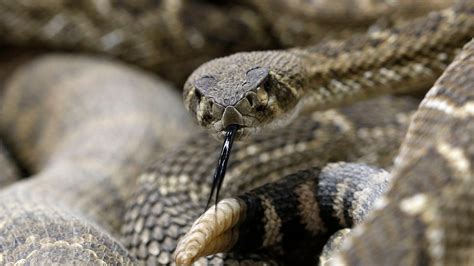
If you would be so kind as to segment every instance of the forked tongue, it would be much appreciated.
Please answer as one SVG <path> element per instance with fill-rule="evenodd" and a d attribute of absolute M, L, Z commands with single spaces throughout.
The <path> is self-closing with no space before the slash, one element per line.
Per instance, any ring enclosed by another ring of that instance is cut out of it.
<path fill-rule="evenodd" d="M 207 210 L 211 202 L 211 200 L 215 192 L 215 205 L 217 206 L 219 195 L 220 190 L 224 179 L 228 161 L 230 156 L 231 148 L 238 129 L 241 127 L 234 124 L 228 126 L 225 130 L 225 136 L 224 141 L 221 152 L 219 157 L 217 166 L 213 176 L 212 188 L 204 211 Z"/>

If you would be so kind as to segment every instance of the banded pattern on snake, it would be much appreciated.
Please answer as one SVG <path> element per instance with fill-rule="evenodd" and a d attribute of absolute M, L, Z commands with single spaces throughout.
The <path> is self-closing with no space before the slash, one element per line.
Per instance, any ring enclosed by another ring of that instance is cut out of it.
<path fill-rule="evenodd" d="M 257 136 L 248 143 L 234 143 L 234 155 L 231 159 L 223 187 L 224 196 L 236 195 L 246 190 L 280 178 L 297 170 L 315 166 L 322 166 L 331 161 L 359 161 L 385 167 L 389 166 L 395 154 L 409 121 L 409 111 L 415 109 L 416 103 L 405 99 L 383 99 L 341 109 L 340 111 L 331 110 L 302 117 L 286 128 Z M 124 242 L 131 252 L 140 259 L 153 261 L 157 257 L 159 263 L 169 263 L 178 239 L 184 234 L 203 209 L 209 192 L 209 179 L 215 165 L 215 156 L 219 148 L 217 143 L 210 147 L 210 143 L 215 143 L 206 135 L 200 135 L 191 139 L 171 153 L 166 153 L 156 166 L 141 176 L 139 182 L 139 188 L 129 206 L 123 231 L 125 237 Z M 224 263 L 231 263 L 237 260 L 256 260 L 254 255 L 247 257 L 216 257 L 200 261 L 205 264 Z M 368 110 L 375 111 L 372 115 L 366 116 Z"/>
<path fill-rule="evenodd" d="M 428 82 L 442 66 L 442 61 L 456 52 L 456 46 L 470 40 L 474 33 L 474 5 L 468 1 L 461 1 L 452 8 L 400 27 L 389 30 L 389 38 L 378 39 L 379 33 L 353 39 L 346 42 L 325 44 L 306 50 L 245 54 L 239 54 L 207 63 L 197 70 L 189 80 L 185 95 L 200 124 L 209 128 L 217 135 L 229 124 L 244 125 L 243 136 L 294 108 L 295 104 L 288 104 L 303 97 L 317 108 L 384 92 L 377 84 L 380 77 L 384 89 L 397 92 L 407 87 L 416 88 L 425 77 Z M 348 262 L 357 265 L 448 263 L 470 262 L 472 228 L 466 224 L 457 229 L 451 228 L 450 223 L 461 223 L 462 218 L 456 219 L 450 215 L 465 213 L 470 217 L 470 208 L 459 202 L 454 205 L 445 190 L 465 189 L 455 196 L 468 200 L 473 186 L 469 184 L 472 158 L 471 143 L 472 133 L 469 128 L 472 123 L 471 99 L 472 95 L 472 42 L 463 53 L 427 95 L 414 119 L 410 130 L 400 153 L 392 176 L 395 183 L 387 196 L 379 203 L 383 208 L 374 214 L 375 218 L 358 227 L 354 233 L 356 240 L 348 239 L 346 243 L 354 243 L 349 253 L 335 259 L 335 265 Z M 269 209 L 285 208 L 275 204 L 266 208 L 262 198 L 251 201 L 235 201 L 232 208 L 225 207 L 226 202 L 222 203 L 221 210 L 217 207 L 218 221 L 210 219 L 216 215 L 213 210 L 199 219 L 177 249 L 177 261 L 186 265 L 201 255 L 237 248 L 248 246 L 249 237 L 245 240 L 236 240 L 238 234 L 256 237 L 256 231 L 247 232 L 248 226 L 239 231 L 234 225 L 264 223 L 264 228 L 275 227 L 275 220 L 268 217 Z M 265 91 L 265 100 L 257 99 L 255 106 L 267 112 L 261 117 L 254 115 L 259 112 L 251 108 L 241 108 L 242 102 L 254 100 L 247 95 L 257 94 Z M 291 220 L 290 216 L 295 216 L 301 227 L 307 227 L 304 222 L 305 213 L 285 211 L 277 216 L 282 220 Z M 217 65 L 233 66 L 232 62 L 239 62 L 239 68 L 217 69 Z M 465 177 L 465 187 L 453 180 L 457 176 Z M 229 78 L 232 71 L 247 74 L 237 78 Z M 390 56 L 384 56 L 383 51 L 394 54 L 399 61 L 393 61 Z M 214 112 L 216 104 L 227 111 L 218 113 Z M 232 91 L 218 96 L 215 92 L 226 89 Z M 286 233 L 282 230 L 273 233 L 284 238 Z M 297 208 L 297 202 L 286 208 L 287 210 Z M 350 69 L 345 60 L 358 67 Z M 257 79 L 253 78 L 256 68 L 259 74 Z M 265 237 L 263 241 L 257 244 L 265 247 Z M 458 234 L 467 235 L 462 241 Z M 462 245 L 465 253 L 459 250 L 458 245 Z M 313 64 L 307 58 L 313 59 L 318 64 Z M 277 200 L 281 193 L 272 196 Z M 463 144 L 455 144 L 458 138 Z M 282 104 L 283 94 L 287 101 Z M 271 104 L 272 100 L 282 106 Z M 307 76 L 300 73 L 314 73 Z M 312 213 L 319 213 L 314 207 Z M 318 230 L 309 232 L 316 235 Z M 237 95 L 236 99 L 227 97 Z M 466 134 L 457 132 L 462 129 Z M 437 51 L 443 51 L 442 57 Z M 248 83 L 239 83 L 246 79 Z M 350 77 L 355 72 L 356 78 Z M 196 98 L 201 104 L 196 105 Z M 401 79 L 407 83 L 400 84 Z"/>
<path fill-rule="evenodd" d="M 421 104 L 412 121 L 391 175 L 392 183 L 387 194 L 378 200 L 375 211 L 361 224 L 355 228 L 343 244 L 341 254 L 335 254 L 329 265 L 426 265 L 448 265 L 471 264 L 473 260 L 474 240 L 473 225 L 469 222 L 474 215 L 474 210 L 470 203 L 474 195 L 472 180 L 474 152 L 472 137 L 474 137 L 472 99 L 474 95 L 474 41 L 471 41 L 431 89 Z M 302 235 L 316 235 L 327 230 L 328 225 L 324 207 L 329 205 L 337 211 L 338 204 L 327 204 L 313 177 L 308 183 L 313 182 L 312 189 L 305 190 L 316 204 L 301 209 L 301 203 L 284 197 L 290 197 L 278 188 L 278 184 L 261 188 L 264 192 L 248 194 L 235 199 L 223 200 L 216 208 L 218 216 L 212 208 L 195 222 L 189 233 L 178 245 L 177 262 L 188 264 L 199 256 L 251 246 L 254 249 L 266 247 L 269 238 L 267 228 L 275 228 L 270 239 L 280 241 L 283 237 L 291 238 L 299 226 Z M 342 195 L 338 190 L 331 195 L 344 206 L 342 213 L 333 213 L 331 226 L 347 224 L 350 216 L 347 212 L 355 209 L 348 201 L 356 192 L 347 189 L 344 183 Z M 291 176 L 279 183 L 291 183 L 287 187 L 303 190 L 302 186 L 294 181 L 295 177 Z M 360 169 L 351 171 L 352 178 L 362 178 L 368 174 Z M 285 231 L 283 221 L 293 225 L 292 231 Z M 322 214 L 318 221 L 308 220 L 316 213 Z M 299 173 L 299 182 L 304 183 L 305 174 Z M 296 197 L 302 197 L 303 193 L 294 189 Z M 283 211 L 272 214 L 275 209 Z M 332 188 L 340 188 L 338 183 Z M 263 238 L 255 243 L 257 237 Z M 361 194 L 366 199 L 367 195 Z"/>
<path fill-rule="evenodd" d="M 176 124 L 172 135 L 160 135 L 160 121 L 167 121 L 171 113 L 157 112 L 156 108 L 168 107 L 173 116 L 178 114 L 172 108 L 178 101 L 172 93 L 166 97 L 157 88 L 156 82 L 133 70 L 101 61 L 68 56 L 56 56 L 39 59 L 22 68 L 12 78 L 2 98 L 2 132 L 8 132 L 6 140 L 12 144 L 18 155 L 37 176 L 8 187 L 0 193 L 2 200 L 1 253 L 2 265 L 14 262 L 28 263 L 127 263 L 135 261 L 118 242 L 120 222 L 129 187 L 133 187 L 134 176 L 142 166 L 136 164 L 154 160 L 153 152 L 162 145 L 175 141 L 188 133 L 193 128 L 181 128 L 187 124 Z M 252 152 L 252 147 L 236 146 L 238 160 L 230 165 L 229 175 L 238 181 L 239 171 L 253 173 L 246 179 L 226 186 L 228 193 L 251 185 L 255 186 L 269 178 L 275 179 L 300 167 L 322 164 L 328 160 L 356 159 L 385 166 L 389 165 L 409 120 L 409 115 L 402 112 L 414 109 L 415 103 L 408 100 L 385 99 L 344 109 L 340 112 L 330 111 L 310 116 L 311 124 L 303 118 L 293 126 L 301 129 L 301 135 L 296 135 L 289 129 L 256 138 L 256 144 L 270 156 L 276 154 L 284 155 L 288 167 L 278 164 L 271 164 L 257 172 L 248 164 L 263 154 Z M 210 139 L 202 133 L 183 144 L 180 149 L 164 153 L 160 169 L 164 173 L 158 178 L 151 172 L 142 176 L 137 197 L 137 206 L 130 206 L 127 216 L 129 223 L 123 229 L 126 236 L 124 242 L 134 256 L 156 263 L 170 263 L 172 252 L 180 235 L 184 234 L 193 217 L 199 215 L 195 207 L 204 204 L 198 199 L 208 192 L 206 180 L 214 165 L 214 153 L 218 147 L 216 142 L 213 149 L 209 148 Z M 179 188 L 180 182 L 193 181 L 181 189 L 185 190 L 180 197 L 165 189 Z M 371 117 L 364 114 L 368 106 L 378 111 Z M 184 162 L 187 166 L 176 180 L 177 171 Z M 376 150 L 369 150 L 365 147 L 374 141 Z M 340 150 L 336 153 L 325 154 L 324 150 Z M 329 138 L 336 133 L 341 134 L 339 138 Z M 43 123 L 53 117 L 55 122 Z M 315 152 L 321 153 L 320 157 L 314 157 Z M 37 86 L 28 86 L 31 80 Z M 81 145 L 84 139 L 88 140 L 86 145 Z M 29 105 L 31 112 L 24 112 Z M 293 148 L 285 144 L 293 142 Z M 185 174 L 192 178 L 186 181 Z M 198 158 L 208 158 L 205 162 Z M 178 200 L 181 207 L 175 206 Z M 150 222 L 154 229 L 148 228 Z M 169 130 L 173 124 L 167 124 Z"/>
<path fill-rule="evenodd" d="M 159 100 L 152 87 L 162 86 L 134 71 L 91 60 L 55 58 L 37 61 L 12 78 L 2 99 L 1 130 L 7 144 L 35 177 L 6 188 L 0 192 L 2 203 L 0 263 L 56 262 L 101 263 L 134 263 L 136 258 L 152 264 L 172 262 L 171 254 L 175 248 L 177 240 L 189 227 L 204 202 L 201 197 L 209 191 L 205 179 L 209 177 L 215 160 L 211 140 L 200 133 L 176 149 L 164 149 L 159 159 L 154 152 L 176 140 L 181 140 L 194 129 L 171 96 Z M 474 33 L 473 8 L 470 1 L 460 1 L 458 5 L 410 24 L 381 30 L 340 42 L 325 42 L 313 48 L 274 52 L 240 54 L 210 62 L 197 70 L 184 86 L 188 107 L 196 114 L 200 124 L 208 127 L 218 136 L 227 124 L 242 123 L 247 127 L 238 137 L 251 136 L 255 128 L 275 118 L 287 119 L 286 112 L 296 108 L 302 96 L 306 98 L 303 108 L 320 109 L 385 93 L 423 87 L 433 81 Z M 352 176 L 356 171 L 350 169 L 365 169 L 365 173 L 380 173 L 363 165 L 344 164 L 322 167 L 328 162 L 343 160 L 364 162 L 388 167 L 409 120 L 406 111 L 415 105 L 394 99 L 382 99 L 345 108 L 302 117 L 288 128 L 269 134 L 256 136 L 248 146 L 238 146 L 225 184 L 226 196 L 235 195 L 245 188 L 254 187 L 304 168 L 320 166 L 323 170 L 313 170 L 308 182 L 347 170 Z M 277 242 L 268 242 L 263 254 L 233 254 L 202 259 L 202 263 L 237 262 L 274 262 L 284 254 L 305 253 L 304 249 L 295 250 L 279 240 L 279 233 L 270 226 L 270 237 Z M 457 100 L 471 97 L 472 81 L 454 75 L 473 76 L 467 51 L 461 64 L 465 70 L 450 71 L 441 80 L 448 80 L 446 88 L 458 81 L 467 94 L 454 94 Z M 159 163 L 142 176 L 127 212 L 123 241 L 131 254 L 119 243 L 120 216 L 129 191 L 121 189 L 134 186 L 133 176 L 141 172 L 144 167 L 156 159 Z M 431 108 L 447 108 L 462 117 L 466 109 L 465 123 L 471 126 L 469 108 L 438 101 L 441 96 L 424 102 Z M 362 259 L 370 264 L 369 257 L 362 255 L 374 246 L 353 246 L 338 258 L 339 262 Z M 351 215 L 340 210 L 341 202 L 328 200 L 338 219 L 365 216 L 369 206 Z M 272 202 L 278 187 L 269 186 L 262 189 L 269 197 L 263 201 L 273 216 L 280 207 Z M 383 250 L 393 257 L 426 261 L 426 257 L 417 257 L 412 249 L 403 257 L 387 248 Z M 168 124 L 164 135 L 156 130 L 177 113 L 184 124 Z M 456 158 L 449 146 L 456 141 L 449 139 L 439 152 L 448 152 L 448 158 Z M 409 158 L 413 143 L 404 145 L 399 158 Z M 365 195 L 337 183 L 333 186 L 345 188 L 347 200 L 353 195 Z M 454 256 L 448 246 L 446 259 L 468 261 L 470 257 Z M 438 118 L 430 113 L 425 117 L 421 109 L 420 121 L 434 121 Z M 469 136 L 461 132 L 459 136 L 469 150 Z M 363 231 L 377 230 L 372 219 Z M 291 182 L 291 175 L 284 187 L 302 184 Z M 389 259 L 380 249 L 381 255 L 371 259 Z M 356 229 L 354 238 L 363 237 L 360 229 Z M 460 197 L 469 197 L 469 191 L 461 191 Z M 417 233 L 431 232 L 414 226 Z M 368 206 L 373 203 L 372 195 L 366 199 Z M 453 129 L 463 131 L 464 127 L 456 124 Z M 367 107 L 376 109 L 367 117 Z M 415 123 L 410 132 L 419 132 Z M 306 253 L 302 258 L 315 262 Z M 387 206 L 394 204 L 390 194 Z M 442 261 L 436 257 L 429 257 L 433 262 Z M 453 203 L 465 200 L 452 197 Z M 403 186 L 398 193 L 410 191 Z M 469 206 L 460 205 L 463 210 L 469 211 Z M 300 258 L 296 255 L 284 257 L 288 259 Z M 366 192 L 367 186 L 355 188 Z M 452 244 L 459 239 L 453 234 Z M 422 196 L 414 202 L 426 201 Z M 311 252 L 323 248 L 319 244 Z M 361 204 L 365 200 L 355 196 Z M 169 112 L 164 114 L 159 105 Z M 346 178 L 339 181 L 346 185 Z"/>

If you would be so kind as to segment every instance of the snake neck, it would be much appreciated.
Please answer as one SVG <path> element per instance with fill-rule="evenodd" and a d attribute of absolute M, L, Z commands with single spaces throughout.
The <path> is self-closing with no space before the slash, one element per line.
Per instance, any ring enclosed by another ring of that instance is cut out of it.
<path fill-rule="evenodd" d="M 325 109 L 383 94 L 403 92 L 426 88 L 432 84 L 452 60 L 462 47 L 466 43 L 474 36 L 474 1 L 461 1 L 447 9 L 437 12 L 407 23 L 400 23 L 392 28 L 355 36 L 343 41 L 327 41 L 313 47 L 294 49 L 290 52 L 303 59 L 308 75 L 306 88 L 303 93 L 305 97 L 305 107 L 311 109 Z"/>

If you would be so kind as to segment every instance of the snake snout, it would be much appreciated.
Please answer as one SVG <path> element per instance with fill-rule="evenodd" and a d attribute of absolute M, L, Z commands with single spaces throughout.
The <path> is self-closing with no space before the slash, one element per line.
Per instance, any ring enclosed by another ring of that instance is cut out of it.
<path fill-rule="evenodd" d="M 231 106 L 227 106 L 224 111 L 222 117 L 222 124 L 223 128 L 226 128 L 231 125 L 237 125 L 242 126 L 243 124 L 243 119 L 242 115 L 235 107 Z"/>

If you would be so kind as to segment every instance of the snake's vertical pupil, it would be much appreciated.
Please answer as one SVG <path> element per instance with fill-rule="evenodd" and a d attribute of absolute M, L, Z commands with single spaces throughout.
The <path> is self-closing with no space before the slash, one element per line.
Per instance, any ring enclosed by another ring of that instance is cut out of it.
<path fill-rule="evenodd" d="M 205 210 L 207 210 L 210 204 L 212 197 L 215 192 L 215 204 L 217 205 L 220 189 L 223 183 L 231 150 L 234 139 L 236 135 L 237 131 L 241 126 L 233 124 L 228 126 L 225 130 L 225 137 L 224 141 L 219 158 L 218 159 L 218 163 L 216 169 L 214 173 L 211 191 L 206 205 Z"/>

